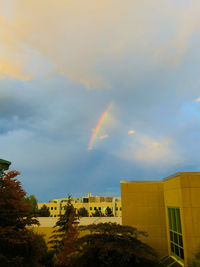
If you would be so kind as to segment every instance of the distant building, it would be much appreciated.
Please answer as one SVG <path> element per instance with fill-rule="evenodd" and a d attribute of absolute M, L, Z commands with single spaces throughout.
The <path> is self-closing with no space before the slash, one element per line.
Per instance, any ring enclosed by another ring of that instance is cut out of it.
<path fill-rule="evenodd" d="M 81 198 L 72 198 L 72 203 L 74 207 L 78 210 L 83 207 L 88 211 L 90 217 L 96 210 L 97 210 L 101 211 L 104 215 L 107 207 L 109 207 L 112 211 L 114 216 L 119 217 L 121 216 L 121 197 L 110 197 L 104 196 L 106 197 L 98 196 L 92 196 L 91 194 L 87 194 L 89 195 Z M 63 198 L 59 199 L 54 199 L 49 201 L 49 203 L 38 203 L 38 208 L 40 208 L 44 205 L 46 205 L 49 209 L 51 218 L 52 217 L 56 217 L 60 215 L 64 214 L 66 203 L 67 205 L 67 198 Z"/>
<path fill-rule="evenodd" d="M 121 181 L 122 213 L 122 225 L 129 225 L 135 227 L 139 230 L 147 232 L 148 236 L 141 239 L 157 250 L 162 260 L 163 266 L 187 266 L 189 261 L 200 248 L 200 172 L 179 172 L 160 181 Z"/>

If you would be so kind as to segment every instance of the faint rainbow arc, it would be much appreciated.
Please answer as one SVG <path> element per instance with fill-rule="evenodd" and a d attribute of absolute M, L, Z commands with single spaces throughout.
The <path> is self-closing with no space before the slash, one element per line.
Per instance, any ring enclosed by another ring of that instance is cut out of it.
<path fill-rule="evenodd" d="M 89 142 L 88 149 L 91 150 L 96 139 L 106 119 L 109 113 L 109 112 L 113 105 L 113 102 L 110 102 L 108 106 L 105 111 L 104 111 L 100 117 L 96 126 L 93 132 Z"/>

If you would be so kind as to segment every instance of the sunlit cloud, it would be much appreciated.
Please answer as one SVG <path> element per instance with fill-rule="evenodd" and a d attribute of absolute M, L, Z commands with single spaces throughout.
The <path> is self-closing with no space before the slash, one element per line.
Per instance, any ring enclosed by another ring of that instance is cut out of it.
<path fill-rule="evenodd" d="M 200 102 L 200 97 L 195 100 L 196 102 Z"/>
<path fill-rule="evenodd" d="M 109 135 L 107 134 L 103 135 L 102 135 L 98 138 L 101 140 L 108 138 L 109 138 Z"/>
<path fill-rule="evenodd" d="M 111 88 L 112 86 L 109 78 L 105 71 L 105 63 L 112 71 L 112 64 L 120 68 L 121 64 L 126 65 L 124 61 L 130 57 L 134 58 L 143 55 L 148 59 L 150 65 L 154 66 L 160 64 L 165 67 L 167 63 L 177 63 L 182 59 L 188 48 L 190 36 L 198 29 L 200 24 L 199 9 L 200 5 L 199 1 L 194 0 L 192 5 L 186 8 L 186 6 L 168 1 L 157 2 L 150 0 L 144 3 L 140 1 L 125 0 L 123 3 L 118 0 L 107 1 L 79 0 L 75 1 L 71 0 L 50 1 L 46 0 L 20 0 L 6 1 L 1 0 L 0 23 L 2 31 L 0 39 L 2 49 L 6 51 L 10 58 L 9 62 L 13 62 L 13 66 L 6 64 L 0 69 L 1 77 L 6 74 L 12 77 L 16 77 L 23 80 L 28 80 L 32 73 L 22 73 L 24 70 L 23 66 L 29 63 L 34 51 L 40 54 L 41 60 L 47 60 L 54 68 L 56 73 L 63 75 L 76 82 L 83 84 L 88 88 Z M 136 68 L 131 75 L 138 75 Z M 17 54 L 20 59 L 19 62 L 15 60 Z M 166 32 L 165 37 L 160 33 Z M 163 23 L 156 23 L 159 21 Z"/>
<path fill-rule="evenodd" d="M 136 132 L 133 130 L 129 130 L 128 133 L 130 135 L 132 135 Z"/>
<path fill-rule="evenodd" d="M 170 148 L 168 147 L 169 141 L 168 139 L 164 139 L 163 141 L 157 141 L 150 138 L 145 137 L 140 140 L 140 147 L 136 151 L 134 155 L 134 158 L 137 160 L 151 162 L 159 161 L 163 161 L 164 157 L 167 160 L 169 160 L 172 155 L 172 152 Z"/>
<path fill-rule="evenodd" d="M 118 155 L 124 159 L 126 159 L 135 162 L 139 161 L 140 162 L 145 162 L 150 164 L 154 164 L 161 163 L 166 164 L 166 166 L 175 162 L 179 161 L 180 158 L 178 153 L 169 145 L 173 142 L 169 138 L 165 138 L 160 140 L 159 141 L 147 136 L 140 134 L 134 141 L 134 142 L 129 143 L 127 147 L 125 147 L 120 151 L 117 152 Z"/>

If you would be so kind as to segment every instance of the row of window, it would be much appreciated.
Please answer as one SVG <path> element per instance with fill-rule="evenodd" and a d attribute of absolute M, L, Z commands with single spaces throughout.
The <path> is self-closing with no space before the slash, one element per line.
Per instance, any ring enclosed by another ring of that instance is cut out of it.
<path fill-rule="evenodd" d="M 48 206 L 48 210 L 51 209 L 49 210 L 54 210 L 52 209 L 57 210 L 57 207 L 51 207 L 49 208 Z"/>
<path fill-rule="evenodd" d="M 53 210 L 57 210 L 57 207 L 51 207 L 49 208 L 48 206 L 48 209 Z M 101 207 L 98 207 L 98 210 L 101 211 Z M 97 207 L 94 207 L 94 210 L 97 210 Z M 66 207 L 61 207 L 61 210 L 65 208 Z M 92 206 L 91 208 L 90 206 L 90 210 L 93 210 Z M 116 211 L 118 211 L 118 207 L 116 207 Z M 120 206 L 120 212 L 122 210 Z M 106 208 L 103 208 L 104 212 Z"/>
<path fill-rule="evenodd" d="M 101 207 L 98 207 L 98 210 L 101 211 Z M 93 210 L 93 207 L 90 207 L 90 210 Z M 94 207 L 94 210 L 97 210 L 97 207 Z M 104 206 L 103 208 L 104 212 L 106 209 Z M 116 211 L 118 211 L 118 207 L 116 207 Z M 120 212 L 122 210 L 120 206 Z"/>

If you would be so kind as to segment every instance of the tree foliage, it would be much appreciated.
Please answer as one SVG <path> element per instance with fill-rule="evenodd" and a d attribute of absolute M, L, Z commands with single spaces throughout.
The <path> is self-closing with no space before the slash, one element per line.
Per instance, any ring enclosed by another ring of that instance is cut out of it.
<path fill-rule="evenodd" d="M 189 264 L 188 267 L 199 267 L 200 265 L 200 251 L 197 251 L 194 257 Z"/>
<path fill-rule="evenodd" d="M 57 255 L 57 266 L 67 266 L 68 260 L 68 255 L 74 252 L 75 250 L 74 245 L 73 247 L 74 242 L 77 238 L 79 233 L 78 230 L 79 217 L 74 207 L 71 202 L 71 197 L 69 194 L 67 204 L 65 208 L 65 214 L 60 216 L 54 227 L 55 229 L 52 236 L 51 237 L 49 242 L 51 246 L 55 251 Z"/>
<path fill-rule="evenodd" d="M 136 266 L 139 267 L 152 267 L 157 266 L 157 256 L 154 250 L 150 247 L 139 240 L 138 237 L 145 234 L 144 232 L 140 232 L 133 228 L 132 227 L 119 225 L 115 223 L 100 223 L 86 226 L 80 226 L 79 229 L 83 231 L 88 231 L 91 233 L 81 237 L 77 239 L 75 243 L 76 249 L 76 253 L 71 254 L 69 258 L 70 264 L 67 266 L 74 267 L 125 267 L 123 266 L 130 267 Z"/>
<path fill-rule="evenodd" d="M 39 235 L 34 234 L 26 227 L 34 224 L 38 224 L 38 222 L 30 213 L 30 204 L 24 202 L 24 198 L 26 194 L 22 188 L 20 182 L 14 178 L 20 173 L 16 171 L 9 171 L 6 175 L 4 172 L 0 178 L 0 266 L 9 267 L 20 267 L 41 266 L 40 261 L 44 255 L 47 251 L 43 238 Z"/>
<path fill-rule="evenodd" d="M 43 205 L 38 211 L 38 216 L 43 217 L 49 217 L 50 216 L 50 212 L 47 206 L 45 205 Z"/>
<path fill-rule="evenodd" d="M 104 215 L 100 210 L 96 209 L 94 213 L 92 213 L 92 217 L 104 217 Z"/>
<path fill-rule="evenodd" d="M 37 216 L 38 214 L 38 204 L 37 204 L 38 202 L 35 196 L 32 194 L 32 195 L 24 197 L 24 201 L 27 205 L 28 203 L 29 209 L 29 211 L 31 215 Z"/>
<path fill-rule="evenodd" d="M 89 214 L 86 208 L 84 207 L 80 208 L 78 211 L 78 215 L 81 217 L 88 217 L 89 215 Z"/>
<path fill-rule="evenodd" d="M 114 216 L 110 207 L 107 207 L 105 211 L 106 218 L 107 217 L 113 217 Z"/>

